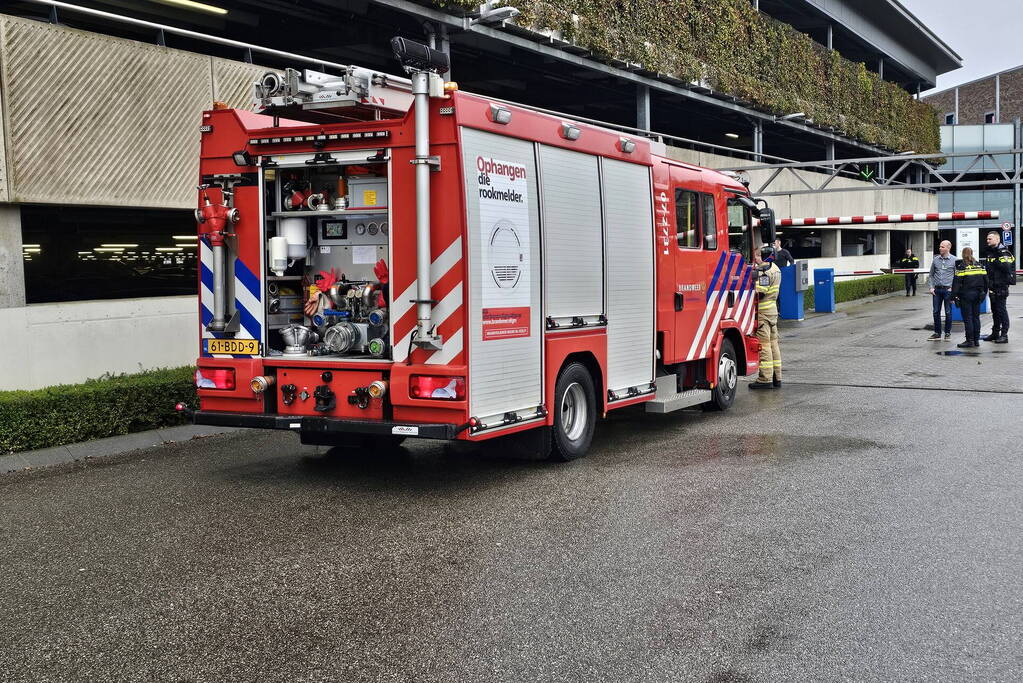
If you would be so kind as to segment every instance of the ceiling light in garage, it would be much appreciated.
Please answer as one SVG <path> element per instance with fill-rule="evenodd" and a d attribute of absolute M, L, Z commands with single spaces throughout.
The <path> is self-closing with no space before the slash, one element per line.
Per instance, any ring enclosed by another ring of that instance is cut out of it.
<path fill-rule="evenodd" d="M 158 3 L 210 14 L 219 15 L 226 15 L 229 11 L 226 9 L 191 0 L 152 0 Z"/>

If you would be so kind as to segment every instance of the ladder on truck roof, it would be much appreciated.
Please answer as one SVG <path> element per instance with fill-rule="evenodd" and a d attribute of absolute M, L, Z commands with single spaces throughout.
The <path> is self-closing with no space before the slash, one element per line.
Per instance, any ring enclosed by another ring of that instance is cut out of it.
<path fill-rule="evenodd" d="M 340 76 L 307 69 L 302 71 L 288 68 L 283 72 L 269 71 L 253 84 L 254 110 L 258 113 L 284 118 L 319 123 L 373 120 L 404 117 L 413 103 L 412 83 L 409 79 L 382 73 L 356 66 L 346 66 Z"/>

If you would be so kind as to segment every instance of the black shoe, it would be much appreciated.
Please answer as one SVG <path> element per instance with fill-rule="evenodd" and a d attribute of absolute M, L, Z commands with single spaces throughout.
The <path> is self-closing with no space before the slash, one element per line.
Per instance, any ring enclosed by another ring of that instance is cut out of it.
<path fill-rule="evenodd" d="M 936 333 L 928 337 L 927 340 L 939 340 L 941 339 L 941 335 Z"/>
<path fill-rule="evenodd" d="M 968 340 L 961 343 L 957 344 L 957 348 L 972 348 L 974 345 L 972 341 Z"/>
<path fill-rule="evenodd" d="M 774 387 L 772 383 L 755 381 L 749 385 L 750 390 L 760 390 L 773 389 Z"/>
<path fill-rule="evenodd" d="M 944 336 L 944 338 L 946 341 L 950 340 L 951 335 L 949 334 L 951 333 L 946 332 Z"/>
<path fill-rule="evenodd" d="M 993 341 L 1001 335 L 996 334 L 993 332 L 987 335 L 983 335 L 979 338 L 983 341 Z"/>
<path fill-rule="evenodd" d="M 906 294 L 906 297 L 909 297 L 910 295 L 910 294 L 908 291 Z"/>
<path fill-rule="evenodd" d="M 998 337 L 993 340 L 992 339 L 993 343 L 1000 344 L 1007 344 L 1008 340 L 1007 335 L 1003 335 Z"/>
<path fill-rule="evenodd" d="M 772 386 L 775 388 L 781 388 L 782 384 L 781 380 L 777 379 L 772 380 Z"/>
<path fill-rule="evenodd" d="M 972 345 L 974 347 L 980 347 L 980 346 L 979 342 L 975 340 Z"/>

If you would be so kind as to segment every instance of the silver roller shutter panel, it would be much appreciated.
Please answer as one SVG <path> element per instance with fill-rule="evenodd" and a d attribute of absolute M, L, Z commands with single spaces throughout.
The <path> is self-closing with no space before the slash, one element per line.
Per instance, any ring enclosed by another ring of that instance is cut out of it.
<path fill-rule="evenodd" d="M 603 315 L 603 253 L 598 158 L 578 152 L 540 145 L 539 151 L 542 198 L 542 226 L 544 245 L 544 289 L 547 315 L 556 319 Z"/>
<path fill-rule="evenodd" d="M 652 200 L 649 167 L 607 159 L 601 159 L 601 172 L 603 192 L 606 261 L 608 387 L 612 392 L 653 382 L 655 321 Z"/>

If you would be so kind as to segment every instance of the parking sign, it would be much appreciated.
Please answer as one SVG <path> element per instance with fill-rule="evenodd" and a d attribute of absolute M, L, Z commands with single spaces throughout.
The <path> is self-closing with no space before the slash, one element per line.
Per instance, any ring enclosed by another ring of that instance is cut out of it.
<path fill-rule="evenodd" d="M 1002 223 L 1002 243 L 1007 246 L 1013 245 L 1013 224 L 1008 222 Z"/>

